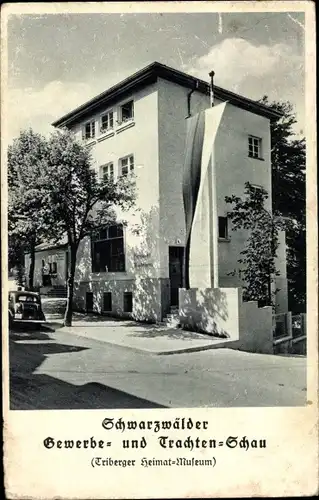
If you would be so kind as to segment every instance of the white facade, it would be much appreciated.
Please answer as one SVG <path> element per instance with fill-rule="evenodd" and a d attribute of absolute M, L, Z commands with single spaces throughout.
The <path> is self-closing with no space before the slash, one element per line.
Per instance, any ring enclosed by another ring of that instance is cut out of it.
<path fill-rule="evenodd" d="M 169 311 L 172 299 L 172 275 L 178 267 L 178 258 L 174 261 L 174 255 L 181 255 L 185 242 L 185 223 L 182 192 L 182 180 L 186 135 L 186 120 L 189 110 L 193 114 L 209 107 L 209 97 L 201 90 L 191 89 L 184 85 L 159 77 L 154 81 L 141 88 L 133 89 L 124 96 L 97 107 L 95 112 L 73 121 L 70 126 L 81 141 L 84 130 L 92 131 L 93 126 L 95 137 L 87 140 L 91 144 L 95 170 L 100 174 L 103 166 L 113 164 L 105 169 L 116 176 L 121 174 L 121 158 L 133 157 L 137 188 L 136 212 L 125 216 L 128 221 L 124 236 L 125 258 L 125 272 L 92 272 L 91 243 L 89 238 L 83 241 L 78 252 L 76 275 L 76 302 L 79 308 L 86 309 L 87 292 L 93 293 L 93 310 L 103 313 L 103 294 L 111 291 L 111 312 L 125 317 L 124 293 L 132 292 L 132 311 L 128 315 L 143 320 L 158 321 Z M 218 216 L 226 217 L 225 196 L 243 195 L 245 181 L 262 187 L 271 194 L 270 133 L 270 119 L 255 112 L 244 109 L 238 105 L 228 103 L 217 135 L 215 148 L 217 205 Z M 237 261 L 245 241 L 245 234 L 241 232 L 231 232 L 230 227 L 227 236 L 219 239 L 219 286 L 228 287 L 241 285 L 236 278 L 227 275 L 238 266 Z M 133 100 L 135 116 L 121 124 L 121 106 Z M 260 158 L 248 157 L 249 136 L 255 137 Z M 281 284 L 286 285 L 285 252 L 280 252 L 279 265 Z M 101 117 L 108 113 L 114 113 L 103 120 L 109 125 L 112 119 L 113 129 L 100 133 Z M 278 301 L 279 310 L 287 310 L 287 295 L 286 290 Z M 133 234 L 132 226 L 142 220 L 143 230 L 139 237 Z M 94 120 L 94 125 L 84 126 Z M 271 195 L 268 202 L 271 207 Z"/>
<path fill-rule="evenodd" d="M 44 287 L 65 286 L 68 271 L 67 248 L 65 246 L 60 248 L 56 247 L 36 251 L 34 275 L 34 287 Z M 26 275 L 28 276 L 30 264 L 30 255 L 25 256 Z"/>

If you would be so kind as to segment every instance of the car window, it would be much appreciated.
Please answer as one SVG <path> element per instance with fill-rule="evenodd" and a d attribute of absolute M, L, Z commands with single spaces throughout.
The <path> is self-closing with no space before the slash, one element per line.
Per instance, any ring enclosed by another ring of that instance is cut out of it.
<path fill-rule="evenodd" d="M 17 296 L 17 301 L 21 302 L 38 303 L 39 301 L 39 300 L 36 296 L 28 295 L 22 295 L 22 294 Z"/>

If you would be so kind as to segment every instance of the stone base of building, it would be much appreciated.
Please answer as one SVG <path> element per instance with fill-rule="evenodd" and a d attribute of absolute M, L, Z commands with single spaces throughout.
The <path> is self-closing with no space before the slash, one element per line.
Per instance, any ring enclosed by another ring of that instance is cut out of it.
<path fill-rule="evenodd" d="M 78 310 L 122 318 L 131 318 L 138 321 L 157 322 L 161 321 L 166 315 L 170 308 L 170 286 L 169 279 L 157 278 L 142 278 L 144 279 L 98 281 L 82 282 L 75 283 L 74 303 L 74 307 Z"/>
<path fill-rule="evenodd" d="M 202 332 L 225 338 L 225 347 L 252 352 L 265 353 L 273 353 L 272 328 L 272 308 L 268 307 L 258 308 L 257 302 L 243 302 L 242 297 L 242 288 L 237 288 L 195 289 L 179 289 L 179 307 L 180 323 L 183 328 Z"/>

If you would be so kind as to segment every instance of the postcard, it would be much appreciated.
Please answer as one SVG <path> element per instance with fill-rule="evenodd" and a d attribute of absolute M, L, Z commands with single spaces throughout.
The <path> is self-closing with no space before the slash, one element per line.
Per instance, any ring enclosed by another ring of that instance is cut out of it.
<path fill-rule="evenodd" d="M 2 92 L 1 121 L 2 165 L 1 188 L 3 405 L 5 490 L 8 499 L 35 499 L 220 498 L 305 496 L 318 494 L 318 247 L 317 232 L 315 14 L 312 2 L 129 2 L 7 3 L 2 6 Z"/>

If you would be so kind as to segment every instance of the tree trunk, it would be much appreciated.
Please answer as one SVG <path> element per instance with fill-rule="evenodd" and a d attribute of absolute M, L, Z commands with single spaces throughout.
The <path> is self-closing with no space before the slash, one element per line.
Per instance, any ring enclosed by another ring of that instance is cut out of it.
<path fill-rule="evenodd" d="M 73 307 L 74 287 L 74 283 L 76 264 L 77 247 L 74 245 L 70 245 L 70 270 L 67 282 L 67 305 L 64 318 L 64 326 L 72 326 Z"/>
<path fill-rule="evenodd" d="M 30 264 L 28 281 L 28 285 L 30 290 L 33 290 L 34 286 L 34 280 L 35 260 L 35 241 L 34 237 L 31 241 L 30 254 Z"/>

